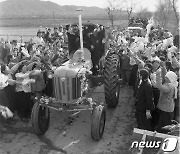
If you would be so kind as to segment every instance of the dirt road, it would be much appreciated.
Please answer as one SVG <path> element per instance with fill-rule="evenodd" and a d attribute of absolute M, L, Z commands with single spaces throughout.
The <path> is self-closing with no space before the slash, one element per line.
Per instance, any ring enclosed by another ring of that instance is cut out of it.
<path fill-rule="evenodd" d="M 30 121 L 28 124 L 20 122 L 18 118 L 16 125 L 5 125 L 0 122 L 0 154 L 130 154 L 129 149 L 131 142 L 133 128 L 135 124 L 134 113 L 134 99 L 132 96 L 132 89 L 128 88 L 121 88 L 120 95 L 120 100 L 117 109 L 107 109 L 107 113 L 105 131 L 102 140 L 98 142 L 93 141 L 90 136 L 90 111 L 82 112 L 78 115 L 72 119 L 68 118 L 69 113 L 62 113 L 55 111 L 51 111 L 51 118 L 50 125 L 49 129 L 44 136 L 40 137 L 34 134 Z M 93 99 L 103 102 L 104 100 L 104 96 L 103 87 L 101 86 L 96 89 L 92 95 Z"/>

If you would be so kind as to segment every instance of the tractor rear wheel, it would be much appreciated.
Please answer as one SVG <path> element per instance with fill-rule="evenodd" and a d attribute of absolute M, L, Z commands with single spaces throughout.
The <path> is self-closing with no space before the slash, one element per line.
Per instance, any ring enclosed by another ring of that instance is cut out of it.
<path fill-rule="evenodd" d="M 104 83 L 105 99 L 106 103 L 109 108 L 113 108 L 117 106 L 118 105 L 119 97 L 120 87 L 118 82 L 119 80 L 119 75 L 118 71 L 119 67 L 119 58 L 117 54 L 109 54 L 108 56 L 107 54 L 104 70 Z"/>
<path fill-rule="evenodd" d="M 96 107 L 95 107 L 92 112 L 91 125 L 91 136 L 93 140 L 97 141 L 101 140 L 102 136 L 103 136 L 105 124 L 106 118 L 106 114 L 104 106 L 100 105 Z"/>
<path fill-rule="evenodd" d="M 33 107 L 32 111 L 31 116 L 32 125 L 34 129 L 36 134 L 39 135 L 44 135 L 48 129 L 49 128 L 50 114 L 49 108 L 41 106 L 39 102 L 36 102 Z"/>

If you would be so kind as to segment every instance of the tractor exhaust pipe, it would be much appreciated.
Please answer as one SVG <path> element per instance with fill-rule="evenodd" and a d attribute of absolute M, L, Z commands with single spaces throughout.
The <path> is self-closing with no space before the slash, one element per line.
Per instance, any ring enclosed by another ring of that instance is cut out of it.
<path fill-rule="evenodd" d="M 77 9 L 76 11 L 80 12 L 79 13 L 79 26 L 80 40 L 80 48 L 79 55 L 79 59 L 84 59 L 83 48 L 83 36 L 82 23 L 82 16 L 81 15 L 82 9 Z"/>

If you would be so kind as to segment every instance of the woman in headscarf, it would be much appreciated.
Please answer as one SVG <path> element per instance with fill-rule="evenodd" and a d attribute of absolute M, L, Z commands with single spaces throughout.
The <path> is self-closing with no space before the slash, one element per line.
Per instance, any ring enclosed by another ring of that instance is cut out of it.
<path fill-rule="evenodd" d="M 178 98 L 177 97 L 177 86 L 178 88 L 177 76 L 174 72 L 170 71 L 166 73 L 164 80 L 164 82 L 162 85 L 161 72 L 159 71 L 157 71 L 156 75 L 156 79 L 157 87 L 160 91 L 160 95 L 159 100 L 157 105 L 158 113 L 158 120 L 157 131 L 163 133 L 162 127 L 166 126 L 171 124 L 171 120 L 173 120 L 173 116 L 175 104 L 174 99 Z"/>

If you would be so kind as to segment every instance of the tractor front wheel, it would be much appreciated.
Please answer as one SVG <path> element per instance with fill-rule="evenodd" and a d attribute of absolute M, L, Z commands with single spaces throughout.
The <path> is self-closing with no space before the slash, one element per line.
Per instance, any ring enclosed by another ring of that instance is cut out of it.
<path fill-rule="evenodd" d="M 95 107 L 92 112 L 91 127 L 91 136 L 93 140 L 97 141 L 101 140 L 102 136 L 103 136 L 105 124 L 106 118 L 106 114 L 104 106 L 100 105 L 96 107 Z"/>
<path fill-rule="evenodd" d="M 49 108 L 42 106 L 41 106 L 39 102 L 36 102 L 33 107 L 31 115 L 32 126 L 34 129 L 36 134 L 39 135 L 44 135 L 48 129 L 49 128 L 50 114 Z"/>

